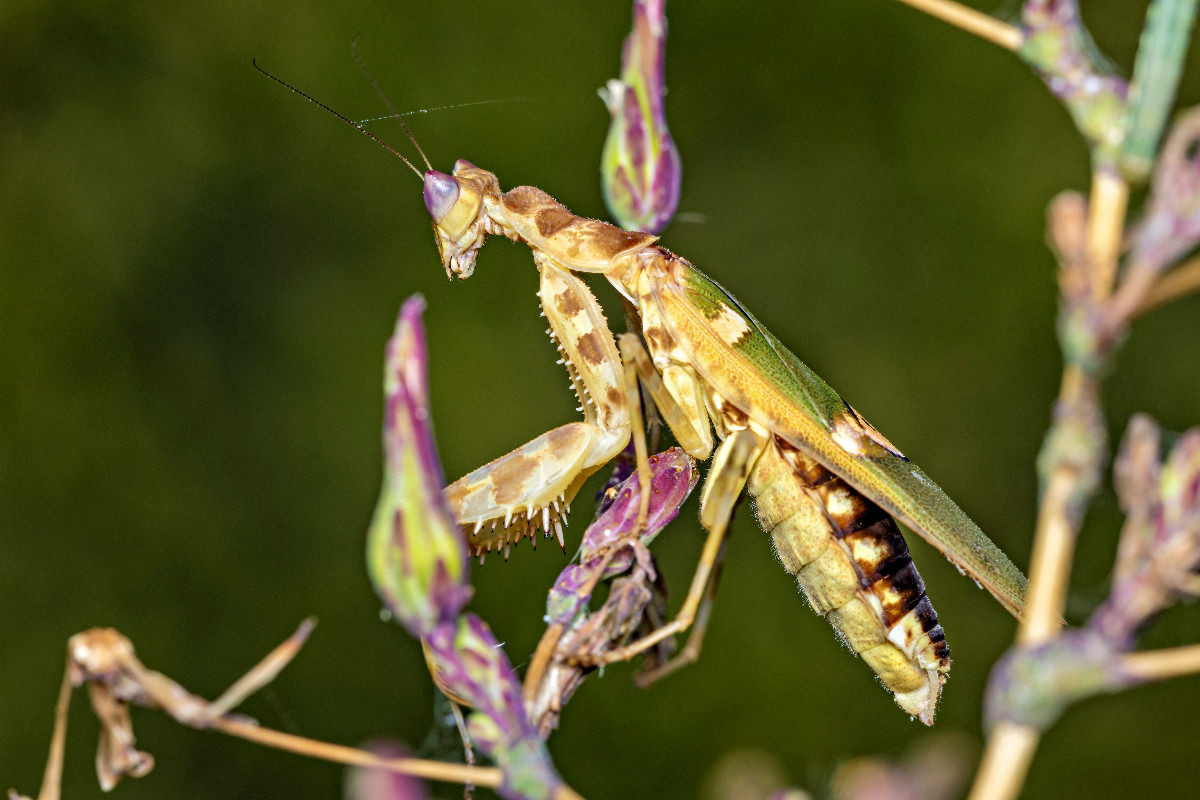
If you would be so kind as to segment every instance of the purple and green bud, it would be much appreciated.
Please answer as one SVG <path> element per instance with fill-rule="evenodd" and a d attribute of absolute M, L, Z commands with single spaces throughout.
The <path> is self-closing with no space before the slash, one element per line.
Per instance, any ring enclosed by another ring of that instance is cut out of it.
<path fill-rule="evenodd" d="M 347 770 L 343 797 L 347 800 L 428 800 L 430 795 L 424 782 L 411 776 L 380 768 L 354 766 Z M 410 753 L 399 743 L 391 740 L 378 740 L 364 744 L 363 749 L 381 758 L 389 760 L 410 757 Z"/>
<path fill-rule="evenodd" d="M 505 781 L 496 791 L 508 800 L 549 800 L 563 786 L 541 738 L 526 719 L 520 684 L 504 651 L 486 624 L 473 614 L 465 614 L 456 621 L 439 624 L 423 641 L 436 682 L 446 693 L 472 710 L 467 722 L 473 743 L 502 769 Z"/>
<path fill-rule="evenodd" d="M 1070 704 L 1098 694 L 1118 691 L 1134 683 L 1120 669 L 1119 652 L 1104 636 L 1089 628 L 1067 630 L 1054 639 L 1036 647 L 1012 649 L 997 662 L 990 675 L 984 701 L 985 726 L 990 727 L 1001 721 L 1009 722 L 1043 731 L 1051 727 Z"/>
<path fill-rule="evenodd" d="M 664 105 L 665 89 L 665 45 L 666 35 L 665 0 L 634 0 L 634 28 L 623 43 L 621 77 L 610 81 L 600 92 L 612 117 L 602 156 L 602 185 L 606 204 L 613 219 L 623 228 L 659 234 L 675 213 L 680 193 L 681 165 L 679 154 L 667 127 Z"/>
<path fill-rule="evenodd" d="M 455 619 L 470 596 L 466 549 L 459 530 L 443 500 L 444 477 L 433 440 L 427 381 L 427 357 L 421 316 L 425 301 L 416 295 L 405 302 L 387 346 L 385 366 L 384 471 L 383 485 L 368 534 L 367 557 L 369 576 L 385 607 L 412 635 L 420 637 L 432 631 L 440 623 Z"/>
<path fill-rule="evenodd" d="M 1153 178 L 1144 216 L 1132 235 L 1131 260 L 1142 268 L 1157 272 L 1165 269 L 1200 242 L 1200 156 L 1197 151 L 1200 144 L 1200 108 L 1193 108 L 1182 115 L 1175 123 L 1163 147 Z"/>
<path fill-rule="evenodd" d="M 1142 414 L 1132 417 L 1114 465 L 1114 482 L 1126 521 L 1122 531 L 1111 591 L 1087 624 L 1121 649 L 1132 649 L 1141 630 L 1162 611 L 1177 602 L 1180 597 L 1195 593 L 1196 576 L 1200 563 L 1200 429 L 1192 429 L 1180 436 L 1164 461 L 1160 454 L 1162 435 L 1154 421 Z"/>
<path fill-rule="evenodd" d="M 1017 53 L 1035 69 L 1051 91 L 1064 103 L 1078 128 L 1092 148 L 1093 157 L 1101 164 L 1115 164 L 1125 137 L 1127 83 L 1104 67 L 1104 60 L 1082 23 L 1076 0 L 1026 0 L 1022 9 L 1022 30 L 1025 37 Z"/>
<path fill-rule="evenodd" d="M 584 533 L 578 564 L 572 564 L 562 571 L 548 595 L 546 623 L 560 623 L 567 627 L 585 607 L 590 597 L 581 594 L 601 567 L 604 553 L 633 530 L 639 512 L 640 490 L 638 477 L 635 472 L 609 492 L 612 500 Z M 675 447 L 651 458 L 651 496 L 645 530 L 640 537 L 640 544 L 648 545 L 663 528 L 672 521 L 696 484 L 699 476 L 693 461 L 681 448 Z M 635 557 L 635 547 L 623 547 L 612 557 L 600 578 L 605 579 L 622 574 L 632 567 Z"/>

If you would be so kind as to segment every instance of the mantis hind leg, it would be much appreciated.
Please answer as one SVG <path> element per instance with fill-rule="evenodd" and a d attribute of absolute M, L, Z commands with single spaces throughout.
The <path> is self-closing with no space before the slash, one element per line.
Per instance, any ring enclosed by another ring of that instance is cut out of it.
<path fill-rule="evenodd" d="M 650 665 L 648 656 L 646 667 L 635 676 L 635 684 L 640 688 L 647 688 L 657 681 L 698 660 L 701 651 L 724 562 L 727 540 L 723 540 L 718 552 L 706 590 L 696 612 L 687 641 L 682 649 L 660 664 Z"/>

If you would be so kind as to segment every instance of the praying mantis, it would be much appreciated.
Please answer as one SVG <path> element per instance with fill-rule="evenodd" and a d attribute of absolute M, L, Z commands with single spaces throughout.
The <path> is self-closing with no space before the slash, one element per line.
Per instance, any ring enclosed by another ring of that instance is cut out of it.
<path fill-rule="evenodd" d="M 716 567 L 733 510 L 744 489 L 754 498 L 758 519 L 784 568 L 794 576 L 812 608 L 829 621 L 843 642 L 870 666 L 903 710 L 930 725 L 950 666 L 946 638 L 896 521 L 918 533 L 1018 617 L 1024 606 L 1026 579 L 1017 567 L 926 474 L 906 457 L 764 327 L 732 295 L 683 258 L 658 244 L 658 237 L 576 215 L 540 189 L 522 185 L 503 193 L 496 175 L 460 159 L 450 173 L 419 169 L 369 131 L 280 79 L 265 73 L 392 151 L 422 177 L 425 206 L 432 219 L 440 259 L 448 277 L 470 278 L 485 239 L 498 235 L 529 246 L 540 277 L 538 300 L 585 418 L 553 429 L 447 486 L 444 495 L 475 556 L 506 549 L 523 538 L 555 533 L 563 543 L 562 518 L 584 481 L 625 449 L 634 433 L 636 394 L 630 390 L 630 374 L 645 388 L 672 434 L 691 457 L 712 460 L 702 492 L 700 521 L 708 534 L 686 598 L 672 621 L 592 661 L 595 666 L 631 658 L 691 626 L 715 589 Z M 618 345 L 599 303 L 578 273 L 601 274 L 630 305 L 641 335 L 623 334 Z M 660 676 L 698 656 L 704 625 L 696 625 L 683 649 L 654 672 Z"/>

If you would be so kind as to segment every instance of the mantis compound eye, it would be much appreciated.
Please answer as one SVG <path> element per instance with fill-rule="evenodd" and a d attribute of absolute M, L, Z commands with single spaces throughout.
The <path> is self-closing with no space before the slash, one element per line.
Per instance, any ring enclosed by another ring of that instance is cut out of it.
<path fill-rule="evenodd" d="M 452 209 L 460 193 L 459 185 L 455 179 L 450 175 L 433 170 L 429 170 L 424 175 L 424 201 L 427 209 L 435 223 L 440 224 Z"/>
<path fill-rule="evenodd" d="M 483 200 L 478 180 L 468 176 L 462 178 L 433 170 L 424 173 L 424 194 L 425 204 L 436 226 L 451 240 L 458 240 L 466 235 L 476 222 L 482 207 Z"/>

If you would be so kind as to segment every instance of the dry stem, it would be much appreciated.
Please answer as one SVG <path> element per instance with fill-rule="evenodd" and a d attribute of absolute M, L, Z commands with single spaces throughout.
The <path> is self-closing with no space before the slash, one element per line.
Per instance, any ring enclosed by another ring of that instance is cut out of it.
<path fill-rule="evenodd" d="M 1023 35 L 1020 29 L 996 19 L 991 16 L 950 0 L 898 0 L 901 2 L 1013 52 L 1023 44 Z"/>
<path fill-rule="evenodd" d="M 428 780 L 495 788 L 503 784 L 503 771 L 496 767 L 482 767 L 412 758 L 384 758 L 360 749 L 324 742 L 290 734 L 223 716 L 212 725 L 223 733 L 270 747 L 324 760 L 348 765 L 380 769 Z M 565 784 L 561 784 L 555 790 L 551 800 L 585 800 L 582 796 Z"/>
<path fill-rule="evenodd" d="M 1051 469 L 1041 499 L 1031 565 L 1028 604 L 1018 632 L 1017 647 L 1027 647 L 1053 640 L 1060 630 L 1078 526 L 1078 510 L 1072 508 L 1086 467 L 1061 456 Z M 1094 170 L 1088 207 L 1087 236 L 1088 273 L 1092 283 L 1092 302 L 1103 303 L 1112 291 L 1121 244 L 1129 187 L 1116 171 L 1101 165 Z M 1018 796 L 1042 733 L 1037 728 L 1003 721 L 992 728 L 969 800 L 1007 800 Z M 1065 365 L 1057 406 L 1071 416 L 1086 414 L 1089 408 L 1099 414 L 1096 379 L 1074 362 Z M 1055 427 L 1065 423 L 1056 418 Z"/>
<path fill-rule="evenodd" d="M 66 720 L 74 687 L 72 682 L 68 661 L 68 669 L 65 669 L 55 711 L 55 723 L 50 750 L 37 800 L 58 800 L 61 794 L 61 780 L 65 754 Z"/>
<path fill-rule="evenodd" d="M 384 758 L 360 749 L 311 739 L 267 728 L 229 717 L 222 717 L 215 721 L 212 727 L 226 734 L 267 746 L 315 758 L 353 766 L 376 768 L 429 780 L 457 783 L 466 783 L 492 788 L 502 785 L 503 773 L 499 768 L 471 766 L 412 758 Z"/>
<path fill-rule="evenodd" d="M 1195 257 L 1165 273 L 1148 291 L 1132 316 L 1136 316 L 1175 300 L 1200 289 L 1200 257 Z"/>
<path fill-rule="evenodd" d="M 1017 642 L 1022 645 L 1031 646 L 1053 639 L 1060 627 L 1060 616 L 1065 604 L 1066 587 L 1071 567 L 1075 540 L 1074 530 L 1068 515 L 1067 504 L 1074 487 L 1074 476 L 1067 470 L 1058 470 L 1051 477 L 1042 499 L 1032 557 L 1028 602 L 1018 633 Z"/>
<path fill-rule="evenodd" d="M 1121 244 L 1128 197 L 1128 185 L 1115 168 L 1102 166 L 1094 169 L 1090 197 L 1087 235 L 1089 260 L 1093 283 L 1093 297 L 1098 301 L 1107 298 L 1112 291 Z"/>
<path fill-rule="evenodd" d="M 1184 676 L 1200 672 L 1200 643 L 1187 646 L 1126 654 L 1121 660 L 1121 669 L 1127 675 L 1139 681 L 1152 681 Z"/>
<path fill-rule="evenodd" d="M 1004 800 L 1015 797 L 1023 783 L 1039 741 L 1040 732 L 1030 727 L 1004 722 L 997 724 L 990 733 L 987 746 L 968 800 Z"/>

